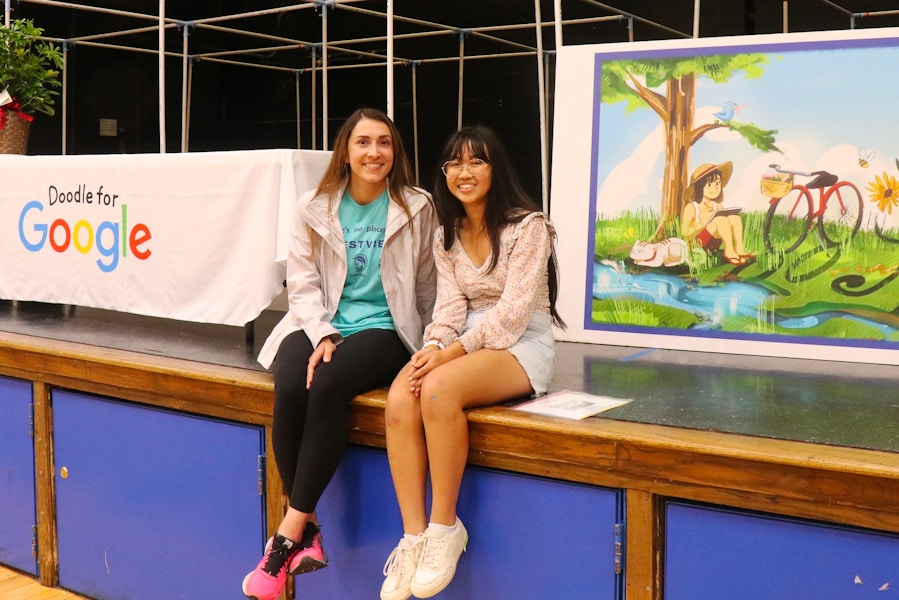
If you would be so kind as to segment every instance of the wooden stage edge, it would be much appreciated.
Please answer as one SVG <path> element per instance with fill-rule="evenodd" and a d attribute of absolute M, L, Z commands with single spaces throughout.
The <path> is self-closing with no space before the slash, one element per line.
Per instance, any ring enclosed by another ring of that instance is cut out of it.
<path fill-rule="evenodd" d="M 469 411 L 470 463 L 511 472 L 624 490 L 626 499 L 627 589 L 658 589 L 660 547 L 659 532 L 665 498 L 680 499 L 899 533 L 899 457 L 894 453 L 598 418 L 575 421 L 545 417 L 498 406 Z M 57 387 L 112 397 L 158 407 L 264 426 L 270 449 L 273 387 L 270 373 L 8 333 L 0 331 L 0 375 L 34 381 L 39 548 L 55 548 L 52 428 L 52 389 Z M 351 417 L 351 440 L 357 444 L 384 448 L 384 390 L 376 390 L 356 398 Z M 267 461 L 267 512 L 270 529 L 277 525 L 285 508 L 271 451 Z M 56 552 L 41 551 L 41 583 L 50 587 L 56 586 Z"/>

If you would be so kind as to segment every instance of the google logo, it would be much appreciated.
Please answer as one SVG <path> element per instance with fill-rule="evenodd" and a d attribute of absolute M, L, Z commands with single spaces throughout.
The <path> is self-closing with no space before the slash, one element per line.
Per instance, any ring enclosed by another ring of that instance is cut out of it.
<path fill-rule="evenodd" d="M 145 261 L 153 252 L 144 246 L 152 237 L 149 228 L 144 223 L 135 224 L 129 231 L 127 223 L 127 205 L 121 204 L 121 222 L 102 221 L 94 230 L 94 225 L 83 219 L 79 220 L 72 225 L 63 219 L 56 219 L 51 223 L 41 222 L 39 214 L 43 212 L 44 206 L 39 200 L 32 200 L 24 206 L 19 216 L 18 231 L 21 242 L 31 252 L 40 252 L 48 242 L 54 251 L 62 253 L 72 248 L 82 254 L 87 254 L 95 245 L 101 257 L 96 262 L 101 271 L 109 273 L 117 268 L 120 256 L 125 257 L 130 249 L 132 256 Z"/>

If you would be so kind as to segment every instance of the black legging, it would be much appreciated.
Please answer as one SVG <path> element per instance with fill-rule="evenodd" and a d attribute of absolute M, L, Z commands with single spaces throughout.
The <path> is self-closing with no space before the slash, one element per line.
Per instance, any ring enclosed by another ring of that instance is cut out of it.
<path fill-rule="evenodd" d="M 403 366 L 409 361 L 410 354 L 394 330 L 370 329 L 347 336 L 337 347 L 329 363 L 320 362 L 314 373 L 311 389 L 305 389 L 308 361 L 314 349 L 305 332 L 297 331 L 287 335 L 280 345 L 273 365 L 275 397 L 272 437 L 276 463 L 292 508 L 311 514 L 338 466 L 348 441 L 349 431 L 348 415 L 351 401 L 358 394 L 375 388 L 389 385 Z"/>

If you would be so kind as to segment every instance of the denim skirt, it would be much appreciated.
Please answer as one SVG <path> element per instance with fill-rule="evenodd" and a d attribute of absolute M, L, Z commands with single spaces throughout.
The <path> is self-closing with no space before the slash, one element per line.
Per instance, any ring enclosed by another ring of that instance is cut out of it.
<path fill-rule="evenodd" d="M 529 379 L 535 396 L 546 394 L 553 372 L 554 366 L 555 349 L 551 315 L 535 312 L 519 340 L 508 349 L 523 367 Z M 476 311 L 468 314 L 465 327 L 466 332 L 484 317 L 484 311 Z"/>

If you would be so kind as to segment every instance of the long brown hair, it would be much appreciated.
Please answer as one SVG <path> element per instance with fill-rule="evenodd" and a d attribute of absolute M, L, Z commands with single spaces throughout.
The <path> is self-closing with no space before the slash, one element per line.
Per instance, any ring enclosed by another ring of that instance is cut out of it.
<path fill-rule="evenodd" d="M 349 156 L 348 148 L 352 132 L 358 123 L 364 118 L 384 123 L 389 128 L 393 147 L 393 165 L 387 176 L 387 188 L 391 199 L 397 203 L 411 220 L 411 214 L 405 198 L 406 189 L 412 187 L 413 183 L 412 171 L 402 141 L 399 131 L 393 121 L 382 111 L 371 108 L 360 108 L 350 115 L 339 130 L 333 144 L 333 152 L 328 166 L 316 190 L 316 195 L 325 194 L 332 200 L 340 188 L 348 184 L 351 174 L 347 164 Z"/>

